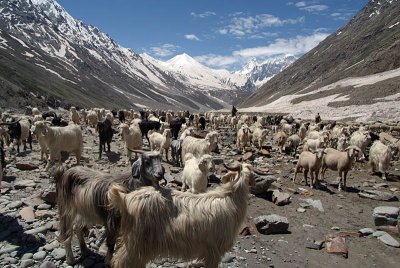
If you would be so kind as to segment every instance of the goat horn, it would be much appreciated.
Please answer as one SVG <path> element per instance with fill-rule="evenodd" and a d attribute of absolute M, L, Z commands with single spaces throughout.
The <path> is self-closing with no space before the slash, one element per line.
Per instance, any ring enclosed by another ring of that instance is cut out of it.
<path fill-rule="evenodd" d="M 233 171 L 238 171 L 236 172 L 240 171 L 240 164 L 237 163 L 233 166 L 229 166 L 224 163 L 223 162 L 223 166 L 228 170 Z"/>

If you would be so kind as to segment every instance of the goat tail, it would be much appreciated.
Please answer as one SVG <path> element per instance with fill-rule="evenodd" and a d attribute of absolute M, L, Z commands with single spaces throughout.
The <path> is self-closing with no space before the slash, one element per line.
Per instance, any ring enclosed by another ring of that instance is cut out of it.
<path fill-rule="evenodd" d="M 110 209 L 116 209 L 116 210 L 121 212 L 125 210 L 126 210 L 126 205 L 124 201 L 124 197 L 127 193 L 127 189 L 120 185 L 116 184 L 112 184 L 110 188 L 107 193 L 107 198 L 109 202 Z"/>

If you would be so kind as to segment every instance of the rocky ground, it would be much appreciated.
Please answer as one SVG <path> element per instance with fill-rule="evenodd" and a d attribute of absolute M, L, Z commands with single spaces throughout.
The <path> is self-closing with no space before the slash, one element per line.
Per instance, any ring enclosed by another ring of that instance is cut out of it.
<path fill-rule="evenodd" d="M 387 228 L 375 226 L 373 212 L 376 207 L 389 206 L 394 208 L 375 212 L 375 218 L 381 215 L 380 223 L 396 225 L 397 221 L 391 218 L 398 216 L 400 190 L 400 164 L 397 160 L 391 163 L 389 181 L 384 181 L 377 175 L 371 175 L 367 170 L 367 163 L 357 163 L 348 176 L 348 192 L 337 192 L 336 173 L 327 171 L 327 180 L 322 182 L 319 190 L 311 189 L 299 178 L 295 184 L 291 180 L 296 159 L 286 154 L 281 155 L 274 147 L 272 137 L 267 141 L 265 150 L 261 151 L 249 148 L 248 153 L 237 152 L 231 138 L 232 131 L 221 128 L 220 153 L 215 153 L 216 173 L 211 178 L 210 187 L 216 187 L 220 176 L 227 172 L 220 163 L 244 159 L 263 169 L 268 169 L 271 175 L 257 178 L 258 187 L 253 189 L 249 199 L 248 218 L 241 231 L 233 248 L 223 259 L 221 267 L 397 267 L 400 262 L 399 235 L 398 227 Z M 1 183 L 0 208 L 0 267 L 69 267 L 65 262 L 65 249 L 57 242 L 58 226 L 58 219 L 54 185 L 40 160 L 39 144 L 34 143 L 32 151 L 28 150 L 16 155 L 7 153 L 8 161 L 7 174 Z M 84 140 L 84 165 L 111 173 L 120 172 L 131 169 L 125 163 L 124 148 L 119 136 L 115 136 L 111 151 L 98 160 L 98 139 L 94 130 L 83 126 Z M 104 230 L 100 225 L 90 230 L 86 241 L 93 252 L 91 256 L 81 259 L 77 241 L 74 241 L 74 251 L 78 263 L 73 267 L 103 267 L 103 256 L 102 237 Z M 178 187 L 180 174 L 182 169 L 165 162 L 166 176 L 169 187 Z M 171 260 L 158 260 L 148 267 L 184 267 L 183 263 Z M 68 166 L 75 164 L 75 158 L 64 157 Z M 375 232 L 380 228 L 387 232 Z"/>

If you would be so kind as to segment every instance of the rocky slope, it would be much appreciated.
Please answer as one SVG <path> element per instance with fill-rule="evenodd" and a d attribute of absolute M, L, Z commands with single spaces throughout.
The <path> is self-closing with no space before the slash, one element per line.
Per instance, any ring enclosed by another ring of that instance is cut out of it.
<path fill-rule="evenodd" d="M 309 117 L 316 113 L 316 109 L 325 116 L 331 116 L 333 112 L 338 117 L 352 117 L 354 112 L 359 116 L 365 116 L 375 118 L 380 116 L 393 118 L 399 115 L 396 107 L 399 103 L 400 83 L 400 22 L 398 14 L 400 14 L 400 1 L 396 0 L 375 1 L 371 0 L 349 23 L 332 34 L 318 45 L 264 85 L 246 101 L 242 104 L 241 108 L 256 106 L 258 111 L 269 111 L 293 113 L 303 117 Z"/>

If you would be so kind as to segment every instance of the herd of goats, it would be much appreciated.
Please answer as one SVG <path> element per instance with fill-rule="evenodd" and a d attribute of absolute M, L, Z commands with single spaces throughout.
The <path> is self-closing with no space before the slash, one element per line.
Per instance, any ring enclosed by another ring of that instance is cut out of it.
<path fill-rule="evenodd" d="M 236 148 L 240 153 L 252 146 L 262 150 L 268 135 L 273 135 L 280 154 L 289 153 L 298 158 L 295 168 L 294 182 L 298 172 L 303 172 L 306 185 L 309 172 L 311 177 L 310 188 L 318 187 L 319 172 L 323 180 L 327 169 L 338 171 L 340 177 L 339 190 L 346 190 L 346 177 L 354 161 L 368 159 L 372 171 L 380 171 L 384 180 L 391 160 L 399 157 L 400 141 L 395 136 L 400 134 L 399 122 L 371 122 L 363 124 L 316 120 L 312 122 L 281 115 L 245 114 L 238 115 L 214 112 L 192 114 L 184 111 L 138 111 L 121 110 L 117 112 L 103 109 L 79 110 L 71 106 L 67 120 L 53 111 L 40 112 L 37 108 L 30 109 L 27 115 L 16 118 L 14 113 L 0 111 L 1 158 L 0 173 L 1 180 L 6 167 L 5 154 L 6 147 L 12 153 L 19 152 L 21 143 L 26 151 L 26 142 L 32 150 L 32 140 L 36 138 L 41 150 L 41 160 L 46 161 L 46 169 L 54 175 L 60 223 L 59 241 L 65 244 L 67 264 L 75 263 L 71 245 L 73 233 L 77 235 L 82 255 L 89 253 L 84 238 L 87 228 L 100 223 L 106 227 L 106 244 L 108 248 L 105 263 L 113 267 L 145 267 L 148 262 L 160 257 L 172 257 L 187 261 L 195 259 L 203 261 L 205 267 L 217 267 L 225 253 L 233 247 L 239 229 L 246 216 L 249 187 L 256 185 L 252 174 L 263 172 L 247 162 L 224 164 L 229 173 L 221 177 L 222 186 L 212 190 L 207 189 L 209 173 L 214 169 L 212 152 L 217 152 L 221 127 L 236 132 Z M 82 124 L 96 129 L 99 137 L 99 160 L 106 149 L 110 152 L 110 145 L 114 134 L 119 132 L 125 144 L 127 165 L 132 163 L 130 171 L 124 174 L 112 174 L 79 165 L 83 149 Z M 162 163 L 165 151 L 166 162 L 170 153 L 173 164 L 182 167 L 182 191 L 170 189 L 159 183 L 164 180 L 164 170 Z M 76 155 L 77 165 L 68 169 L 61 165 L 53 165 L 56 160 L 60 164 L 63 151 Z M 147 139 L 149 151 L 144 151 L 144 143 Z M 197 135 L 202 130 L 206 137 Z M 133 162 L 132 153 L 136 154 Z"/>

